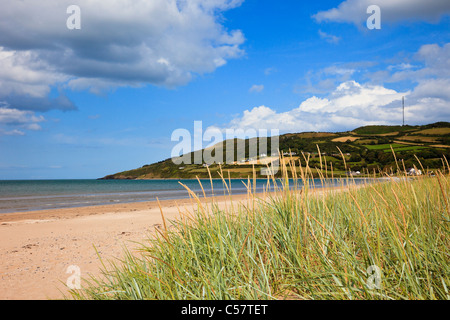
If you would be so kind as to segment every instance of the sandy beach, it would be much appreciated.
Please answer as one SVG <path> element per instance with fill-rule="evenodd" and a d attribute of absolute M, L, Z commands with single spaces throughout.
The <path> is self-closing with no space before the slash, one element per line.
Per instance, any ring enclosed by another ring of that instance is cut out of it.
<path fill-rule="evenodd" d="M 81 278 L 87 278 L 91 275 L 99 275 L 101 270 L 101 262 L 96 252 L 96 248 L 102 260 L 107 261 L 122 258 L 125 246 L 132 251 L 138 246 L 135 242 L 143 242 L 154 229 L 162 227 L 163 222 L 160 209 L 157 202 L 147 202 L 143 203 L 135 203 L 37 211 L 33 212 L 0 214 L 0 300 L 61 299 L 68 291 L 66 283 L 72 273 L 67 273 L 69 266 L 77 266 L 81 272 Z M 191 210 L 196 206 L 189 198 L 178 200 L 165 200 L 160 202 L 166 221 L 180 218 L 180 211 Z M 215 198 L 219 206 L 225 206 L 228 198 L 222 196 Z M 245 201 L 247 195 L 234 195 L 233 202 Z M 201 200 L 209 202 L 211 198 Z"/>
<path fill-rule="evenodd" d="M 102 260 L 106 262 L 122 258 L 125 246 L 131 253 L 139 248 L 139 244 L 146 241 L 156 228 L 163 228 L 162 210 L 168 228 L 171 220 L 179 219 L 184 212 L 192 213 L 197 207 L 197 203 L 193 199 L 160 200 L 161 209 L 157 201 L 48 210 L 29 212 L 0 214 L 0 300 L 22 300 L 63 299 L 68 292 L 67 281 L 72 274 L 68 272 L 70 266 L 78 266 L 82 279 L 88 279 L 91 275 L 96 276 L 101 275 Z M 214 201 L 219 207 L 225 209 L 232 203 L 235 208 L 241 204 L 249 205 L 247 193 L 233 196 L 215 196 Z M 332 187 L 310 190 L 316 195 L 331 192 L 341 192 L 348 187 Z M 205 197 L 200 199 L 203 207 L 212 202 L 213 198 Z M 255 198 L 264 199 L 268 194 L 256 194 Z"/>

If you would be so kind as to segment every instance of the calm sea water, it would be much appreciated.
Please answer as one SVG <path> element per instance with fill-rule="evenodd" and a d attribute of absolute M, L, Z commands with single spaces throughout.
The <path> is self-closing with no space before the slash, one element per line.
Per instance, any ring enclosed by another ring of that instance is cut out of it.
<path fill-rule="evenodd" d="M 179 182 L 183 183 L 199 195 L 203 194 L 197 179 L 184 179 L 182 180 L 0 180 L 0 213 L 19 212 L 25 211 L 100 205 L 108 204 L 153 201 L 157 198 L 161 200 L 172 199 L 188 198 L 189 194 Z M 246 194 L 247 190 L 244 184 L 247 180 L 233 179 L 231 183 L 231 194 Z M 228 194 L 221 180 L 213 180 L 214 195 Z M 267 188 L 267 179 L 256 179 L 256 191 L 261 192 Z M 212 195 L 210 180 L 206 179 L 200 180 L 207 195 Z M 329 179 L 326 184 L 333 186 L 345 184 L 345 180 Z M 315 187 L 322 187 L 320 180 L 314 180 Z M 355 183 L 363 183 L 364 179 L 358 179 Z"/>

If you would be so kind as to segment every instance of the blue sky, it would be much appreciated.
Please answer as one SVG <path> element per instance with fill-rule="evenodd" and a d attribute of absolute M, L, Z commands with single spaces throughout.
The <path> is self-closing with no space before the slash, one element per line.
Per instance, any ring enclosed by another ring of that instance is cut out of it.
<path fill-rule="evenodd" d="M 193 132 L 194 121 L 203 121 L 203 128 L 278 129 L 282 132 L 323 131 L 343 131 L 370 124 L 401 124 L 401 96 L 407 100 L 407 124 L 423 124 L 439 121 L 450 121 L 450 2 L 442 0 L 423 1 L 413 0 L 280 1 L 256 0 L 171 0 L 123 1 L 67 1 L 7 1 L 0 15 L 0 179 L 35 179 L 96 178 L 169 158 L 176 142 L 171 141 L 172 132 L 180 127 Z M 77 4 L 81 10 L 81 30 L 69 30 L 66 26 L 67 6 Z M 381 12 L 381 30 L 368 30 L 366 22 L 371 15 L 365 11 L 370 4 L 379 5 Z"/>

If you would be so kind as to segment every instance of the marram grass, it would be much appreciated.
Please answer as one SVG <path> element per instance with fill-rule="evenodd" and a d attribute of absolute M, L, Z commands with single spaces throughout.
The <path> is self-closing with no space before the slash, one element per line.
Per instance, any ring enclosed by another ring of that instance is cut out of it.
<path fill-rule="evenodd" d="M 70 291 L 70 298 L 78 299 L 329 299 L 450 299 L 450 197 L 450 177 L 448 167 L 434 174 L 412 178 L 399 174 L 386 182 L 372 183 L 359 187 L 349 185 L 338 190 L 326 189 L 316 193 L 308 185 L 308 162 L 300 177 L 307 185 L 301 190 L 288 186 L 289 180 L 268 182 L 278 184 L 279 192 L 270 194 L 257 195 L 252 192 L 252 180 L 248 180 L 249 198 L 240 205 L 230 200 L 226 209 L 219 209 L 213 199 L 203 203 L 192 193 L 193 199 L 197 201 L 196 210 L 181 212 L 182 218 L 177 221 L 165 221 L 165 227 L 156 231 L 141 247 L 139 254 L 126 252 L 124 260 L 110 262 L 104 267 L 102 276 L 84 281 L 83 289 Z M 285 178 L 288 170 L 283 167 Z"/>

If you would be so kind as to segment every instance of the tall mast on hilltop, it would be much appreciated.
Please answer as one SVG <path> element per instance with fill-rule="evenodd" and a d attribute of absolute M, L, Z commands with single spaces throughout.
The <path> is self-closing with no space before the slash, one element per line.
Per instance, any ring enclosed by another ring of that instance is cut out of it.
<path fill-rule="evenodd" d="M 405 108 L 404 101 L 404 97 L 403 95 L 402 100 L 403 115 L 403 127 L 405 124 Z"/>

